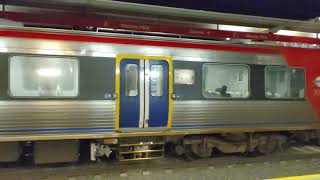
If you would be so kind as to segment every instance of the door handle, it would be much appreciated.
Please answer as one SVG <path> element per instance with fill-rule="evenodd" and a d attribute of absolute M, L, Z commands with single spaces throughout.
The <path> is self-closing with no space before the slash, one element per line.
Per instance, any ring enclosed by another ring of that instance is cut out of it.
<path fill-rule="evenodd" d="M 118 99 L 118 93 L 113 93 L 113 99 Z"/>
<path fill-rule="evenodd" d="M 172 93 L 171 96 L 172 99 L 176 99 L 180 97 L 180 95 L 179 97 L 176 93 Z"/>

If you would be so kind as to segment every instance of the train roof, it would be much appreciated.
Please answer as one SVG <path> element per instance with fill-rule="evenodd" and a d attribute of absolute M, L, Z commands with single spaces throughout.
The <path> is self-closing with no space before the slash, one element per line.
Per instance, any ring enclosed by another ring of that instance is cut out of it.
<path fill-rule="evenodd" d="M 227 44 L 250 44 L 292 47 L 313 48 L 320 48 L 320 43 L 319 34 L 320 28 L 317 17 L 311 21 L 304 21 L 242 15 L 175 8 L 114 1 L 90 1 L 84 0 L 74 1 L 50 0 L 46 1 L 24 0 L 18 0 L 16 1 L 5 1 L 3 5 L 3 10 L 0 14 L 0 18 L 3 18 L 20 22 L 25 26 L 75 29 L 79 29 L 87 31 L 104 31 L 116 33 L 138 34 L 141 33 L 155 36 L 192 38 L 194 39 L 217 40 L 222 41 Z"/>

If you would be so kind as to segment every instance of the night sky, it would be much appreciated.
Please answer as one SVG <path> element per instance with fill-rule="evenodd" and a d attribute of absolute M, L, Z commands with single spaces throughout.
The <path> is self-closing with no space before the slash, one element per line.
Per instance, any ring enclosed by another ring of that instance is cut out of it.
<path fill-rule="evenodd" d="M 177 1 L 169 0 L 123 0 L 121 1 L 149 4 L 158 5 L 191 9 L 205 10 L 210 11 L 223 12 L 230 13 L 251 15 L 291 19 L 308 20 L 320 16 L 320 0 L 175 0 Z"/>

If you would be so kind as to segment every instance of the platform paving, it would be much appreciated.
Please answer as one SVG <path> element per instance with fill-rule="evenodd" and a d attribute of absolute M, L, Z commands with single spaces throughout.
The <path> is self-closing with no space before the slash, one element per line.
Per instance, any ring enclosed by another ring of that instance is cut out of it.
<path fill-rule="evenodd" d="M 210 159 L 203 159 L 192 161 L 187 161 L 182 159 L 170 158 L 162 160 L 139 162 L 132 162 L 128 163 L 114 162 L 94 163 L 75 165 L 65 165 L 61 167 L 22 167 L 0 168 L 0 180 L 90 180 L 112 180 L 116 179 L 141 180 L 168 180 L 172 179 L 185 180 L 205 180 L 209 179 L 218 180 L 252 180 L 265 179 L 312 174 L 316 174 L 320 173 L 320 156 L 319 147 L 302 147 L 300 148 L 290 149 L 284 152 L 277 153 L 272 155 L 256 157 L 248 157 L 236 154 L 232 155 L 215 157 Z"/>

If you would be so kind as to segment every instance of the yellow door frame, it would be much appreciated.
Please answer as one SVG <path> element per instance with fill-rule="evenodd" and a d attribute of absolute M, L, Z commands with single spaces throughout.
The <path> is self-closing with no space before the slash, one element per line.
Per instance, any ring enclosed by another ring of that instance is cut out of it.
<path fill-rule="evenodd" d="M 167 128 L 171 128 L 172 122 L 172 102 L 173 84 L 173 80 L 172 78 L 173 74 L 172 61 L 172 57 L 170 56 L 148 56 L 133 54 L 118 54 L 116 58 L 116 84 L 116 113 L 115 118 L 116 116 L 115 123 L 115 129 L 116 131 L 120 131 L 120 121 L 119 117 L 120 113 L 120 64 L 121 60 L 125 59 L 125 58 L 141 60 L 162 60 L 167 61 L 169 68 L 169 72 L 168 77 L 169 77 L 168 81 L 169 81 L 168 103 L 168 111 Z"/>

